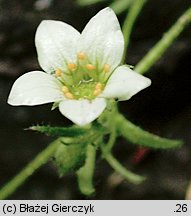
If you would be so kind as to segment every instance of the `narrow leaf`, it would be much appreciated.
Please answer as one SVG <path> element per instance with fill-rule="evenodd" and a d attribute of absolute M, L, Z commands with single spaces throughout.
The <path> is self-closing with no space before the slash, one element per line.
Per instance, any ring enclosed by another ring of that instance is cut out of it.
<path fill-rule="evenodd" d="M 117 119 L 117 128 L 120 135 L 121 133 L 121 135 L 132 143 L 135 144 L 142 146 L 158 149 L 158 148 L 162 149 L 175 148 L 179 147 L 184 143 L 180 140 L 173 140 L 165 138 L 162 138 L 158 136 L 145 131 L 139 127 L 135 125 L 123 117 L 122 115 L 118 114 Z"/>
<path fill-rule="evenodd" d="M 113 157 L 114 156 L 110 154 L 106 154 L 105 156 L 104 154 L 104 157 L 111 167 L 124 178 L 128 181 L 134 184 L 139 184 L 143 182 L 146 178 L 146 177 L 136 174 L 132 172 L 125 167 L 121 164 L 120 163 L 118 160 Z"/>
<path fill-rule="evenodd" d="M 87 128 L 77 127 L 78 126 L 66 127 L 58 127 L 44 126 L 40 126 L 36 125 L 38 126 L 33 126 L 29 128 L 30 130 L 37 131 L 41 133 L 46 133 L 44 134 L 56 137 L 61 137 L 65 136 L 66 137 L 70 137 L 79 136 L 85 134 L 88 130 Z"/>

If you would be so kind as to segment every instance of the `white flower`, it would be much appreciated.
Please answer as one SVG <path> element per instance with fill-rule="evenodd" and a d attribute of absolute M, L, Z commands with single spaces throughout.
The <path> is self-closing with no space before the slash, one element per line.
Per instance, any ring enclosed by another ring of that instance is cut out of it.
<path fill-rule="evenodd" d="M 120 100 L 127 100 L 137 93 L 151 84 L 151 80 L 136 73 L 126 66 L 119 66 L 121 61 L 124 47 L 124 40 L 117 17 L 110 8 L 105 8 L 92 18 L 85 27 L 81 34 L 71 26 L 63 22 L 48 20 L 42 21 L 37 30 L 35 40 L 38 56 L 39 64 L 45 72 L 39 71 L 34 71 L 24 74 L 16 80 L 13 86 L 8 99 L 8 103 L 15 106 L 22 105 L 26 105 L 31 106 L 54 102 L 58 104 L 61 113 L 75 123 L 79 125 L 84 125 L 89 123 L 96 119 L 104 110 L 106 106 L 107 99 L 112 98 L 116 98 Z"/>

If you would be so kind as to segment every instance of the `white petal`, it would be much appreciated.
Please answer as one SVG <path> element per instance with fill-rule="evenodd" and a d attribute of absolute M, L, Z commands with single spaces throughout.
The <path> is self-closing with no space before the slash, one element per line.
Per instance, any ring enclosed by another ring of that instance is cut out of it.
<path fill-rule="evenodd" d="M 52 102 L 56 102 L 64 99 L 63 92 L 62 94 L 61 87 L 61 83 L 54 77 L 44 72 L 38 71 L 34 71 L 25 74 L 18 78 L 13 85 L 8 99 L 8 103 L 12 105 L 18 106 L 19 105 L 26 105 L 30 106 L 43 104 Z"/>
<path fill-rule="evenodd" d="M 84 29 L 81 36 L 79 43 L 79 51 L 85 52 L 88 56 L 88 57 L 92 64 L 97 64 L 98 62 L 101 68 L 105 64 L 109 64 L 112 70 L 117 66 L 118 66 L 121 60 L 123 52 L 124 46 L 124 40 L 118 20 L 113 10 L 109 8 L 105 8 L 95 15 L 88 23 Z"/>
<path fill-rule="evenodd" d="M 106 102 L 105 99 L 100 98 L 96 98 L 95 100 L 90 101 L 85 99 L 79 100 L 68 100 L 62 101 L 59 105 L 59 109 L 62 114 L 76 124 L 82 126 L 87 124 L 93 121 L 102 113 L 106 106 Z"/>
<path fill-rule="evenodd" d="M 46 21 L 42 21 L 37 30 L 35 38 L 35 42 L 37 50 L 39 63 L 42 68 L 47 72 L 51 72 L 58 68 L 65 70 L 66 68 L 67 62 L 70 63 L 75 63 L 76 61 L 76 45 L 78 40 L 80 36 L 80 33 L 71 26 L 63 22 L 59 21 L 44 20 Z"/>
<path fill-rule="evenodd" d="M 100 96 L 100 97 L 113 98 L 117 98 L 122 101 L 123 100 L 127 100 L 140 91 L 147 87 L 151 84 L 151 80 L 135 72 L 128 67 L 126 66 L 120 66 L 115 70 L 109 79 L 103 92 Z"/>

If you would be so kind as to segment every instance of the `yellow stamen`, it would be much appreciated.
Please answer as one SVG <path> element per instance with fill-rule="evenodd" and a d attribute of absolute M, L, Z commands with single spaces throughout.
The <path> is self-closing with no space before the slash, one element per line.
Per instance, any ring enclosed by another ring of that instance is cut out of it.
<path fill-rule="evenodd" d="M 95 66 L 91 64 L 87 64 L 86 67 L 87 69 L 91 71 L 96 69 L 96 67 Z"/>
<path fill-rule="evenodd" d="M 74 99 L 74 97 L 72 93 L 68 92 L 66 94 L 65 92 L 65 97 L 69 99 Z"/>
<path fill-rule="evenodd" d="M 93 93 L 94 96 L 98 96 L 102 91 L 101 89 L 95 89 Z"/>
<path fill-rule="evenodd" d="M 62 73 L 62 70 L 59 68 L 57 68 L 55 72 L 55 75 L 58 77 L 60 77 Z"/>
<path fill-rule="evenodd" d="M 76 64 L 72 63 L 69 63 L 67 66 L 70 71 L 75 71 L 77 67 Z"/>
<path fill-rule="evenodd" d="M 69 90 L 67 86 L 63 86 L 62 89 L 63 92 L 65 93 L 69 92 Z"/>
<path fill-rule="evenodd" d="M 83 52 L 79 52 L 77 55 L 78 59 L 80 60 L 84 60 L 86 58 L 86 54 Z"/>
<path fill-rule="evenodd" d="M 110 66 L 107 64 L 105 64 L 103 69 L 105 73 L 108 73 L 110 70 Z"/>
<path fill-rule="evenodd" d="M 103 85 L 99 82 L 98 82 L 95 87 L 95 89 L 102 89 Z"/>

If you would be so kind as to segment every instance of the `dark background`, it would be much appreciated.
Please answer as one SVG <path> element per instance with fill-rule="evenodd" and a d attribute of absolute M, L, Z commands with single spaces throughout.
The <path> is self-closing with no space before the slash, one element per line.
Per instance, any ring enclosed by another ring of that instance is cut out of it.
<path fill-rule="evenodd" d="M 184 199 L 186 190 L 191 176 L 191 120 L 191 104 L 190 100 L 191 86 L 191 26 L 189 26 L 174 44 L 146 75 L 152 79 L 152 86 L 135 96 L 130 100 L 119 104 L 120 110 L 132 121 L 147 130 L 158 135 L 171 138 L 179 138 L 185 140 L 185 145 L 179 149 L 166 151 L 162 150 L 150 150 L 139 163 L 133 163 L 133 159 L 137 154 L 137 147 L 131 145 L 122 139 L 117 142 L 114 151 L 115 155 L 123 164 L 127 164 L 136 172 L 148 176 L 148 180 L 138 186 L 133 185 L 121 180 L 118 176 L 112 174 L 112 170 L 98 155 L 95 178 L 96 193 L 91 199 Z M 72 124 L 60 114 L 58 110 L 50 112 L 51 104 L 33 107 L 12 107 L 7 104 L 7 98 L 12 85 L 16 78 L 22 74 L 39 68 L 34 43 L 35 30 L 42 19 L 55 19 L 65 21 L 81 31 L 89 19 L 101 9 L 107 5 L 106 3 L 82 8 L 76 5 L 74 1 L 66 0 L 53 0 L 51 4 L 43 9 L 38 7 L 37 1 L 5 0 L 0 0 L 0 186 L 11 178 L 22 168 L 39 152 L 47 146 L 52 139 L 44 135 L 22 130 L 34 124 L 68 125 Z M 135 26 L 126 62 L 134 66 L 154 44 L 160 39 L 162 35 L 191 4 L 189 0 L 148 0 Z M 78 192 L 75 175 L 68 175 L 60 179 L 53 163 L 49 162 L 35 173 L 10 199 L 87 199 Z M 123 22 L 125 14 L 121 14 L 118 19 Z"/>

